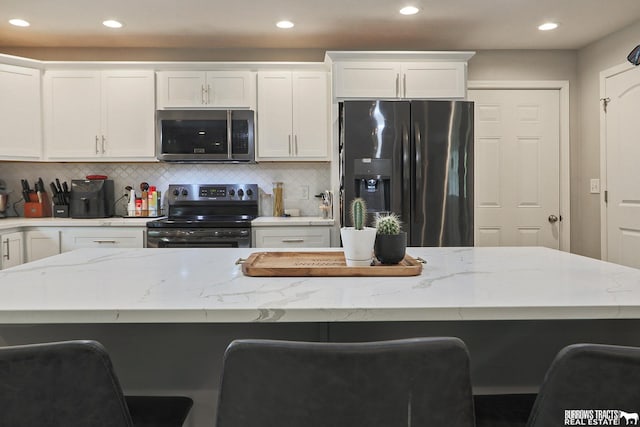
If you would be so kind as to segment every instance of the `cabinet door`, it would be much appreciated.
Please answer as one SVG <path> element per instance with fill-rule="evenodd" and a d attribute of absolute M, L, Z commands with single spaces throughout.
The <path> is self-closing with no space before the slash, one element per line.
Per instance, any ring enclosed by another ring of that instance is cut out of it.
<path fill-rule="evenodd" d="M 144 235 L 147 228 L 129 227 L 113 227 L 109 228 L 99 227 L 79 227 L 77 228 L 70 228 L 62 230 L 61 241 L 61 251 L 64 252 L 80 248 L 144 248 Z"/>
<path fill-rule="evenodd" d="M 42 152 L 40 77 L 40 70 L 6 65 L 0 65 L 0 117 L 0 126 L 3 136 L 0 140 L 0 159 L 15 160 L 37 160 L 41 158 Z"/>
<path fill-rule="evenodd" d="M 158 82 L 158 108 L 202 107 L 205 106 L 206 100 L 205 92 L 206 76 L 204 72 L 196 71 L 186 71 L 170 72 L 157 72 Z"/>
<path fill-rule="evenodd" d="M 335 86 L 335 97 L 340 98 L 396 98 L 400 97 L 400 65 L 395 63 L 385 63 L 367 62 L 363 63 L 355 62 L 349 63 L 336 63 L 334 76 Z"/>
<path fill-rule="evenodd" d="M 466 63 L 440 62 L 433 62 L 431 63 L 413 63 L 403 64 L 403 90 L 402 97 L 410 99 L 432 99 L 443 98 L 448 99 L 457 98 L 464 99 L 466 96 Z"/>
<path fill-rule="evenodd" d="M 48 158 L 65 160 L 82 158 L 89 159 L 101 155 L 100 124 L 100 73 L 89 71 L 46 71 L 44 80 L 45 116 L 45 150 Z"/>
<path fill-rule="evenodd" d="M 295 157 L 312 158 L 316 160 L 328 160 L 328 103 L 327 74 L 323 72 L 293 72 L 293 130 L 294 138 L 293 153 Z"/>
<path fill-rule="evenodd" d="M 257 150 L 259 158 L 286 158 L 292 155 L 293 136 L 292 131 L 292 72 L 260 72 L 258 76 L 258 84 L 257 135 Z"/>
<path fill-rule="evenodd" d="M 23 238 L 22 232 L 14 232 L 1 235 L 0 237 L 1 249 L 0 267 L 4 269 L 22 264 L 24 259 Z"/>
<path fill-rule="evenodd" d="M 255 86 L 255 73 L 231 71 L 232 72 L 207 72 L 206 77 L 207 82 L 206 93 L 207 107 L 234 108 L 254 108 L 255 104 L 256 91 Z"/>
<path fill-rule="evenodd" d="M 312 227 L 261 227 L 255 228 L 254 241 L 254 247 L 259 248 L 278 248 L 301 247 L 330 247 L 330 227 L 310 226 Z"/>
<path fill-rule="evenodd" d="M 29 230 L 24 233 L 25 237 L 26 258 L 25 262 L 29 262 L 55 255 L 60 254 L 60 233 L 58 229 L 47 229 L 35 230 Z"/>
<path fill-rule="evenodd" d="M 155 158 L 155 126 L 154 75 L 153 71 L 139 70 L 126 71 L 105 71 L 102 75 L 102 128 L 100 145 L 102 156 L 121 159 L 126 158 Z"/>

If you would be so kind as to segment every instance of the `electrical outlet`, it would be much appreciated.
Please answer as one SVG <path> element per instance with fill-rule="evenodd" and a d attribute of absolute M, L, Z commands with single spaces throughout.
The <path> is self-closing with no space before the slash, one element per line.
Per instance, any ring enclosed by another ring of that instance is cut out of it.
<path fill-rule="evenodd" d="M 600 192 L 600 180 L 598 179 L 591 179 L 590 182 L 590 193 L 593 194 L 599 194 Z"/>
<path fill-rule="evenodd" d="M 301 185 L 299 191 L 299 199 L 302 200 L 308 200 L 309 198 L 309 186 L 307 185 Z"/>

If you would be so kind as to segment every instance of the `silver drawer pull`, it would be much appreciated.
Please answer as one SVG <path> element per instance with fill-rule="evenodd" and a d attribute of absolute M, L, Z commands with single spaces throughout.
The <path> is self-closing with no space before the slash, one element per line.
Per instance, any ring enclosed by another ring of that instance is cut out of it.
<path fill-rule="evenodd" d="M 282 239 L 281 242 L 286 243 L 299 243 L 304 242 L 304 239 Z"/>
<path fill-rule="evenodd" d="M 110 243 L 112 244 L 119 243 L 115 240 L 95 240 L 92 242 L 100 244 L 106 243 Z"/>

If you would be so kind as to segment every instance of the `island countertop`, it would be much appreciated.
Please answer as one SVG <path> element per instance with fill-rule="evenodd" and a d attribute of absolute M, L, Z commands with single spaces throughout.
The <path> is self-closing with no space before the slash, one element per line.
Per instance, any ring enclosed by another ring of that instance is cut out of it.
<path fill-rule="evenodd" d="M 545 248 L 497 248 L 408 248 L 407 254 L 427 260 L 421 275 L 410 277 L 246 277 L 235 261 L 261 249 L 81 249 L 0 271 L 0 324 L 51 323 L 122 323 L 317 322 L 469 320 L 588 319 L 640 318 L 640 270 Z"/>

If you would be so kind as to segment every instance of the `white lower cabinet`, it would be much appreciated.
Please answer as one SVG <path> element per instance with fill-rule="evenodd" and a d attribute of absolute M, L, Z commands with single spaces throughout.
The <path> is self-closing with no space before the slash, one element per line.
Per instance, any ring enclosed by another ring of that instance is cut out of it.
<path fill-rule="evenodd" d="M 26 255 L 25 262 L 29 262 L 55 255 L 60 254 L 60 229 L 54 228 L 38 228 L 40 229 L 27 230 L 24 232 Z"/>
<path fill-rule="evenodd" d="M 22 264 L 24 261 L 24 239 L 23 234 L 20 230 L 16 232 L 11 232 L 0 234 L 0 269 L 4 269 Z"/>
<path fill-rule="evenodd" d="M 63 230 L 61 237 L 61 251 L 64 252 L 82 248 L 143 248 L 146 228 L 140 227 L 76 227 Z"/>
<path fill-rule="evenodd" d="M 253 227 L 253 246 L 257 248 L 289 248 L 330 247 L 330 231 L 331 227 L 319 226 L 301 226 L 297 227 Z"/>

